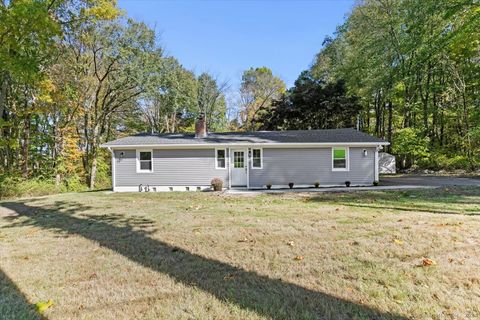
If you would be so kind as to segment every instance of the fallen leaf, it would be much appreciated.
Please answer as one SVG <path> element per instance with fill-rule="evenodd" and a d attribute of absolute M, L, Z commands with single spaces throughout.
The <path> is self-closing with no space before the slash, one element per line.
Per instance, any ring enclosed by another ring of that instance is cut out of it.
<path fill-rule="evenodd" d="M 294 260 L 299 261 L 303 260 L 305 258 L 302 256 L 296 256 L 294 259 Z"/>
<path fill-rule="evenodd" d="M 433 266 L 437 264 L 434 260 L 427 258 L 423 258 L 422 263 L 423 266 Z"/>
<path fill-rule="evenodd" d="M 353 241 L 352 243 L 351 241 L 351 245 L 359 245 L 361 244 L 357 241 Z"/>
<path fill-rule="evenodd" d="M 288 245 L 293 247 L 295 245 L 294 241 L 288 241 L 287 244 Z"/>
<path fill-rule="evenodd" d="M 243 238 L 243 239 L 238 240 L 238 242 L 248 242 L 248 239 L 247 238 Z"/>
<path fill-rule="evenodd" d="M 37 302 L 35 305 L 38 311 L 38 312 L 42 313 L 52 306 L 53 306 L 53 301 L 49 299 L 48 301 L 44 302 L 45 301 Z"/>
<path fill-rule="evenodd" d="M 394 239 L 393 241 L 397 244 L 399 245 L 403 245 L 405 243 L 403 241 L 398 239 Z"/>
<path fill-rule="evenodd" d="M 235 274 L 228 274 L 226 275 L 225 275 L 223 279 L 226 281 L 233 280 L 235 279 Z"/>

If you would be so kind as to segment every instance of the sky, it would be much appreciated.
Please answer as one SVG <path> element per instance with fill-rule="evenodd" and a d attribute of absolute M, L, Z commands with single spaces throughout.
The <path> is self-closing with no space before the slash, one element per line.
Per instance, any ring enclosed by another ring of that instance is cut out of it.
<path fill-rule="evenodd" d="M 268 67 L 290 87 L 301 72 L 309 67 L 318 52 L 325 37 L 333 34 L 337 26 L 342 23 L 353 6 L 354 0 L 246 0 L 242 1 L 224 0 L 119 0 L 119 6 L 126 12 L 127 16 L 146 23 L 150 27 L 155 29 L 160 35 L 160 43 L 165 49 L 167 54 L 176 57 L 183 66 L 197 74 L 206 71 L 229 83 L 231 89 L 238 89 L 243 71 L 251 67 Z"/>

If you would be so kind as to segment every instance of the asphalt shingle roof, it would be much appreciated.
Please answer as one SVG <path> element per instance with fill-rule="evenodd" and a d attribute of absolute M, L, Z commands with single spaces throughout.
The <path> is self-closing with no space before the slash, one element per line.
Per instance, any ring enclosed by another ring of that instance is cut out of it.
<path fill-rule="evenodd" d="M 103 144 L 104 147 L 119 146 L 141 146 L 164 145 L 199 144 L 219 144 L 242 143 L 253 144 L 276 143 L 282 144 L 283 143 L 371 143 L 386 144 L 387 142 L 381 139 L 353 129 L 327 129 L 323 130 L 299 130 L 277 131 L 236 132 L 216 133 L 209 133 L 207 137 L 203 138 L 196 138 L 194 133 L 154 134 L 139 134 L 122 138 Z"/>

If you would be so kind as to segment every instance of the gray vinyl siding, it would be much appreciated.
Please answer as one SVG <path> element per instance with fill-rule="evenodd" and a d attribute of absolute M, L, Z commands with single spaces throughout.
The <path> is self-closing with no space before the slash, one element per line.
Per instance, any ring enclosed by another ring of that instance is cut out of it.
<path fill-rule="evenodd" d="M 349 148 L 350 160 L 350 171 L 332 171 L 332 148 L 263 148 L 263 169 L 250 169 L 249 179 L 251 188 L 259 187 L 263 187 L 267 184 L 278 185 L 287 185 L 290 181 L 297 185 L 313 185 L 317 180 L 322 185 L 343 185 L 346 180 L 350 181 L 352 185 L 371 185 L 374 180 L 374 169 L 375 163 L 374 158 L 375 152 L 375 148 L 353 147 Z M 365 148 L 367 151 L 367 157 L 362 153 Z"/>
<path fill-rule="evenodd" d="M 215 169 L 215 148 L 210 149 L 161 149 L 153 150 L 153 173 L 137 173 L 136 154 L 136 150 L 115 150 L 115 181 L 116 187 L 129 187 L 141 185 L 164 186 L 209 186 L 211 181 L 215 177 L 220 177 L 224 182 L 224 186 L 228 186 L 228 162 L 226 169 Z M 124 153 L 123 157 L 119 157 L 121 152 Z"/>

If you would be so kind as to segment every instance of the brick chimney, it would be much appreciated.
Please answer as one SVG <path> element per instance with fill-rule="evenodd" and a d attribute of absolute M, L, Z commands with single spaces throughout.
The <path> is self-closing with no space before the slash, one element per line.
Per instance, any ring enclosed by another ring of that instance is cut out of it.
<path fill-rule="evenodd" d="M 196 123 L 195 124 L 195 138 L 205 138 L 207 135 L 207 130 L 205 117 L 204 113 L 201 113 L 198 118 Z"/>

